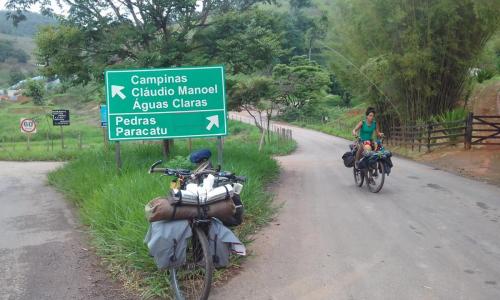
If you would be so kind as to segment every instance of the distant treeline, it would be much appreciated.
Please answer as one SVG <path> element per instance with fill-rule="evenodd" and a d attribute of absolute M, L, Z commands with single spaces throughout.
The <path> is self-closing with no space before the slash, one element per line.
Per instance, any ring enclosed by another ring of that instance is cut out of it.
<path fill-rule="evenodd" d="M 13 59 L 17 60 L 17 62 L 21 63 L 25 63 L 29 60 L 29 56 L 24 50 L 20 49 L 16 49 L 11 41 L 7 40 L 4 40 L 0 39 L 0 63 L 5 61 L 9 59 Z"/>
<path fill-rule="evenodd" d="M 13 26 L 12 21 L 7 18 L 8 11 L 0 11 L 0 33 L 11 35 L 32 37 L 37 33 L 39 25 L 55 24 L 57 21 L 51 18 L 42 15 L 37 13 L 27 12 L 25 14 L 27 19 L 19 24 L 18 27 Z"/>

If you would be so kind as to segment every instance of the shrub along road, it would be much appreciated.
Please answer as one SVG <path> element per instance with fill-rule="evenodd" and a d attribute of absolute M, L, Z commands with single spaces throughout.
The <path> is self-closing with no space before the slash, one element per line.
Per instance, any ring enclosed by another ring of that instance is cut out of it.
<path fill-rule="evenodd" d="M 0 299 L 136 299 L 131 296 L 123 294 L 119 285 L 112 283 L 99 265 L 98 260 L 86 244 L 85 237 L 74 218 L 73 210 L 61 195 L 46 185 L 46 173 L 59 167 L 62 163 L 48 162 L 0 162 Z"/>
<path fill-rule="evenodd" d="M 255 256 L 244 264 L 242 272 L 213 293 L 213 299 L 446 299 L 500 299 L 500 188 L 461 177 L 405 159 L 393 158 L 394 167 L 380 194 L 371 194 L 366 187 L 359 188 L 354 185 L 352 170 L 344 167 L 341 158 L 349 143 L 345 140 L 306 129 L 293 128 L 294 137 L 298 143 L 297 151 L 293 155 L 279 158 L 282 168 L 281 179 L 277 185 L 277 200 L 284 205 L 276 219 L 256 237 L 256 241 L 250 247 Z"/>

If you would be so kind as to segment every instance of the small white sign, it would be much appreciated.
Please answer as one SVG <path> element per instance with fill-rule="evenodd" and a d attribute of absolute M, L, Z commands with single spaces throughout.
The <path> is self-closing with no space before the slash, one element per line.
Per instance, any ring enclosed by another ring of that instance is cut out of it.
<path fill-rule="evenodd" d="M 36 133 L 36 122 L 32 119 L 25 118 L 21 118 L 20 121 L 20 126 L 21 132 L 26 133 Z"/>

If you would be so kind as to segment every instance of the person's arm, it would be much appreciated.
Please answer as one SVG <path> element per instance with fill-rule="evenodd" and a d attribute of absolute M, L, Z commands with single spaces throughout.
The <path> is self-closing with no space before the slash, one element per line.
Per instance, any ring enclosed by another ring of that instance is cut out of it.
<path fill-rule="evenodd" d="M 382 134 L 384 133 L 380 132 L 380 127 L 378 121 L 376 124 L 376 133 L 379 138 L 380 138 L 384 135 Z"/>
<path fill-rule="evenodd" d="M 360 129 L 362 125 L 362 121 L 360 121 L 353 130 L 352 133 L 355 136 L 357 136 Z"/>

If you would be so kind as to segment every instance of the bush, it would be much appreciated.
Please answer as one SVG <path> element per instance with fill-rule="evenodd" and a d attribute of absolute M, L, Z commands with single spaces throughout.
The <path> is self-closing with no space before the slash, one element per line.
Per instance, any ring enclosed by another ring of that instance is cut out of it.
<path fill-rule="evenodd" d="M 459 134 L 463 132 L 463 129 L 452 129 L 460 126 L 460 124 L 452 123 L 449 122 L 453 122 L 464 121 L 464 123 L 468 113 L 464 108 L 457 108 L 455 109 L 447 112 L 441 115 L 436 118 L 438 122 L 440 122 L 444 123 L 443 126 L 445 130 L 446 128 L 446 134 L 451 135 Z M 450 137 L 450 141 L 456 141 L 458 137 Z"/>
<path fill-rule="evenodd" d="M 280 119 L 287 122 L 291 122 L 299 120 L 304 115 L 302 110 L 294 107 L 289 107 L 291 106 L 284 108 L 280 115 Z"/>
<path fill-rule="evenodd" d="M 39 105 L 43 105 L 43 102 L 45 94 L 45 87 L 43 82 L 39 81 L 32 80 L 28 80 L 24 85 L 23 90 L 23 95 L 28 97 L 32 97 L 33 99 L 34 104 Z"/>
<path fill-rule="evenodd" d="M 437 117 L 436 120 L 439 122 L 452 122 L 466 119 L 468 112 L 468 111 L 463 108 L 457 108 L 453 110 L 451 110 Z"/>
<path fill-rule="evenodd" d="M 495 75 L 493 71 L 485 69 L 481 69 L 477 74 L 476 76 L 476 80 L 480 83 L 481 83 L 492 78 Z"/>

